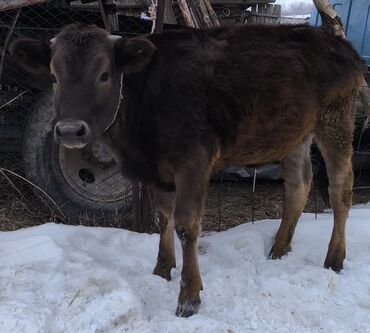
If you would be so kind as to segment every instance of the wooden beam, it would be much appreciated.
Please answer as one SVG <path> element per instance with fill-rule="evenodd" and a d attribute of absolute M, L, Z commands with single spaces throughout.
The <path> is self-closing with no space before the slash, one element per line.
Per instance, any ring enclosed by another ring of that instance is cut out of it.
<path fill-rule="evenodd" d="M 328 0 L 313 0 L 314 4 L 318 11 L 321 17 L 322 21 L 322 26 L 326 29 L 338 36 L 345 38 L 345 30 L 344 25 L 342 20 Z"/>
<path fill-rule="evenodd" d="M 193 19 L 188 5 L 186 0 L 178 0 L 178 4 L 183 17 L 185 22 L 185 25 L 191 27 L 195 28 L 195 23 Z"/>
<path fill-rule="evenodd" d="M 165 0 L 165 6 L 164 19 L 164 23 L 167 24 L 176 24 L 177 22 L 176 17 L 173 10 L 172 4 L 172 0 Z"/>
<path fill-rule="evenodd" d="M 324 13 L 326 14 L 333 19 L 338 16 L 338 15 L 334 8 L 330 3 L 329 0 L 313 0 L 315 6 L 320 13 Z"/>
<path fill-rule="evenodd" d="M 220 26 L 220 23 L 216 14 L 212 6 L 209 1 L 210 0 L 204 0 L 206 7 L 208 11 L 210 17 L 213 24 L 213 26 Z"/>
<path fill-rule="evenodd" d="M 155 25 L 153 33 L 158 33 L 163 32 L 164 15 L 165 11 L 165 0 L 157 0 L 156 13 Z"/>
<path fill-rule="evenodd" d="M 28 6 L 48 2 L 48 0 L 1 0 L 0 3 L 0 11 L 10 10 L 13 9 Z"/>

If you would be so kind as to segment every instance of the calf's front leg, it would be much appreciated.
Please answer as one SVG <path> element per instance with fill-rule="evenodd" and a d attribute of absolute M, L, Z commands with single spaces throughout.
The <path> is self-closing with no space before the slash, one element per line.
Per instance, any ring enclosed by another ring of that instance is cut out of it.
<path fill-rule="evenodd" d="M 171 280 L 171 270 L 176 267 L 175 251 L 174 242 L 174 227 L 173 218 L 171 217 L 168 218 L 159 211 L 159 219 L 160 239 L 158 255 L 157 259 L 157 263 L 152 273 L 164 278 L 169 281 Z"/>
<path fill-rule="evenodd" d="M 180 292 L 178 300 L 178 306 L 176 311 L 176 315 L 182 317 L 188 317 L 198 312 L 201 301 L 199 294 L 202 287 L 202 283 L 200 275 L 197 254 L 197 242 L 200 231 L 200 220 L 194 218 L 190 218 L 185 222 L 186 218 L 184 214 L 184 220 L 177 219 L 176 230 L 178 236 L 181 241 L 183 258 L 183 266 L 181 275 Z"/>
<path fill-rule="evenodd" d="M 202 283 L 199 268 L 197 252 L 197 243 L 201 228 L 201 223 L 204 201 L 206 194 L 209 177 L 209 173 L 201 171 L 201 167 L 196 167 L 185 174 L 180 176 L 176 185 L 177 191 L 175 208 L 174 213 L 175 228 L 182 245 L 183 263 L 181 278 L 180 290 L 176 315 L 182 317 L 188 317 L 198 312 L 201 302 L 199 294 L 202 287 Z"/>
<path fill-rule="evenodd" d="M 176 267 L 175 249 L 174 242 L 174 220 L 173 215 L 175 200 L 175 192 L 163 192 L 159 190 L 153 189 L 153 201 L 156 211 L 158 211 L 158 225 L 160 233 L 160 239 L 157 263 L 153 271 L 154 274 L 164 278 L 169 281 L 171 278 L 171 270 Z"/>

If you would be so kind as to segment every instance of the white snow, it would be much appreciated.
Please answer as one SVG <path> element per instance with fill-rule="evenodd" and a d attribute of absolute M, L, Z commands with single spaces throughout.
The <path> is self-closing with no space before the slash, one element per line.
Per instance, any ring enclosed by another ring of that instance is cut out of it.
<path fill-rule="evenodd" d="M 291 333 L 320 332 L 331 333 L 370 332 L 370 204 L 351 209 L 347 230 L 347 259 L 341 275 L 322 268 L 332 227 L 332 214 L 320 214 L 316 221 L 311 213 L 303 215 L 298 225 L 293 243 L 293 251 L 281 260 L 266 260 L 279 220 L 268 220 L 245 224 L 221 233 L 204 234 L 199 243 L 200 263 L 204 289 L 201 294 L 202 304 L 198 315 L 185 319 L 174 316 L 179 288 L 181 261 L 180 245 L 177 241 L 177 268 L 172 272 L 173 279 L 169 282 L 151 274 L 157 256 L 158 235 L 139 234 L 122 230 L 49 224 L 17 231 L 0 233 L 0 333 L 28 332 L 55 333 L 65 332 L 78 333 L 128 332 L 133 333 L 189 333 L 284 332 Z"/>

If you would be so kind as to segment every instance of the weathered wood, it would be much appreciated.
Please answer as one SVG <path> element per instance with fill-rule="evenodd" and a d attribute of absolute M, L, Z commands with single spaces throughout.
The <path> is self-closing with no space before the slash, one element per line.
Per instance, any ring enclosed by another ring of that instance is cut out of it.
<path fill-rule="evenodd" d="M 273 18 L 272 17 L 273 13 L 273 9 L 274 5 L 270 4 L 267 4 L 265 8 L 265 12 L 267 15 L 265 19 L 265 23 L 270 24 L 274 23 L 273 22 Z"/>
<path fill-rule="evenodd" d="M 337 12 L 335 10 L 328 0 L 313 0 L 314 4 L 319 12 L 320 13 L 324 13 L 328 15 L 333 19 L 338 16 Z"/>
<path fill-rule="evenodd" d="M 279 5 L 267 4 L 258 4 L 256 5 L 251 5 L 252 9 L 248 23 L 263 24 L 274 24 L 279 23 L 281 15 L 281 6 Z"/>
<path fill-rule="evenodd" d="M 177 22 L 175 15 L 173 11 L 172 2 L 172 0 L 165 0 L 165 6 L 164 19 L 164 23 L 169 24 L 176 24 Z"/>
<path fill-rule="evenodd" d="M 155 20 L 154 32 L 157 33 L 163 32 L 164 15 L 165 11 L 165 0 L 157 0 Z"/>
<path fill-rule="evenodd" d="M 216 14 L 212 6 L 209 1 L 210 0 L 204 0 L 204 2 L 205 4 L 211 19 L 214 26 L 220 26 L 220 23 Z"/>
<path fill-rule="evenodd" d="M 179 0 L 179 7 L 182 1 L 187 4 L 194 27 L 199 28 L 203 28 L 217 26 L 219 25 L 219 21 L 216 14 L 208 0 Z M 184 17 L 185 19 L 185 14 Z"/>
<path fill-rule="evenodd" d="M 195 9 L 194 11 L 194 8 L 190 8 L 189 7 L 192 18 L 193 22 L 194 22 L 195 28 L 199 29 L 200 28 L 201 28 L 200 24 L 197 18 L 197 14 Z"/>
<path fill-rule="evenodd" d="M 344 25 L 342 20 L 328 0 L 313 0 L 314 4 L 316 7 L 321 17 L 323 27 L 329 30 L 334 33 L 334 34 L 343 38 L 345 38 L 345 32 Z"/>
<path fill-rule="evenodd" d="M 212 24 L 211 19 L 206 6 L 204 2 L 201 0 L 199 0 L 197 4 L 200 12 L 201 13 L 201 17 L 200 18 L 202 22 L 205 27 L 211 27 L 213 26 L 213 22 Z"/>
<path fill-rule="evenodd" d="M 199 0 L 187 0 L 187 2 L 188 4 L 194 20 L 196 28 L 201 28 L 205 27 L 202 13 L 200 9 Z"/>
<path fill-rule="evenodd" d="M 186 1 L 187 0 L 178 0 L 178 4 L 186 25 L 191 27 L 195 27 L 195 23 L 193 19 L 188 5 Z"/>
<path fill-rule="evenodd" d="M 117 13 L 113 11 L 112 12 L 108 11 L 106 11 L 106 14 L 108 22 L 111 32 L 118 32 L 119 30 L 119 22 Z M 114 5 L 116 1 L 112 0 L 105 0 L 105 4 L 108 5 Z"/>
<path fill-rule="evenodd" d="M 265 22 L 266 17 L 265 16 L 265 6 L 261 4 L 258 4 L 257 7 L 257 14 L 260 14 L 258 15 L 257 16 L 257 23 L 260 24 L 264 24 Z"/>
<path fill-rule="evenodd" d="M 276 1 L 274 0 L 225 0 L 210 0 L 210 3 L 213 5 L 225 5 L 226 1 L 227 3 L 227 5 L 231 6 L 238 5 L 236 6 L 245 5 L 251 5 L 267 3 L 273 3 Z"/>
<path fill-rule="evenodd" d="M 252 25 L 253 23 L 257 23 L 257 16 L 256 16 L 252 14 L 251 19 L 250 23 L 251 21 Z M 252 13 L 256 13 L 257 7 L 257 5 L 252 5 Z"/>
<path fill-rule="evenodd" d="M 279 5 L 274 5 L 273 8 L 273 16 L 275 16 L 274 21 L 273 23 L 276 24 L 280 23 L 281 11 L 281 6 Z"/>
<path fill-rule="evenodd" d="M 7 10 L 9 10 L 22 7 L 48 2 L 48 0 L 1 0 L 0 3 L 0 11 Z"/>

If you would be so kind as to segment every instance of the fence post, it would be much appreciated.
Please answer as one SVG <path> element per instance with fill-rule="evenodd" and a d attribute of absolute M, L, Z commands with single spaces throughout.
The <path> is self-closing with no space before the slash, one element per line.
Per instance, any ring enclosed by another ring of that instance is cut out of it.
<path fill-rule="evenodd" d="M 159 33 L 163 31 L 163 27 L 165 8 L 165 0 L 157 0 L 156 18 L 155 23 L 154 33 Z"/>
<path fill-rule="evenodd" d="M 164 23 L 169 24 L 176 24 L 177 22 L 172 6 L 172 0 L 165 0 L 164 20 Z"/>
<path fill-rule="evenodd" d="M 273 14 L 275 17 L 273 19 L 272 23 L 276 24 L 280 23 L 281 11 L 281 6 L 279 5 L 273 5 Z"/>

